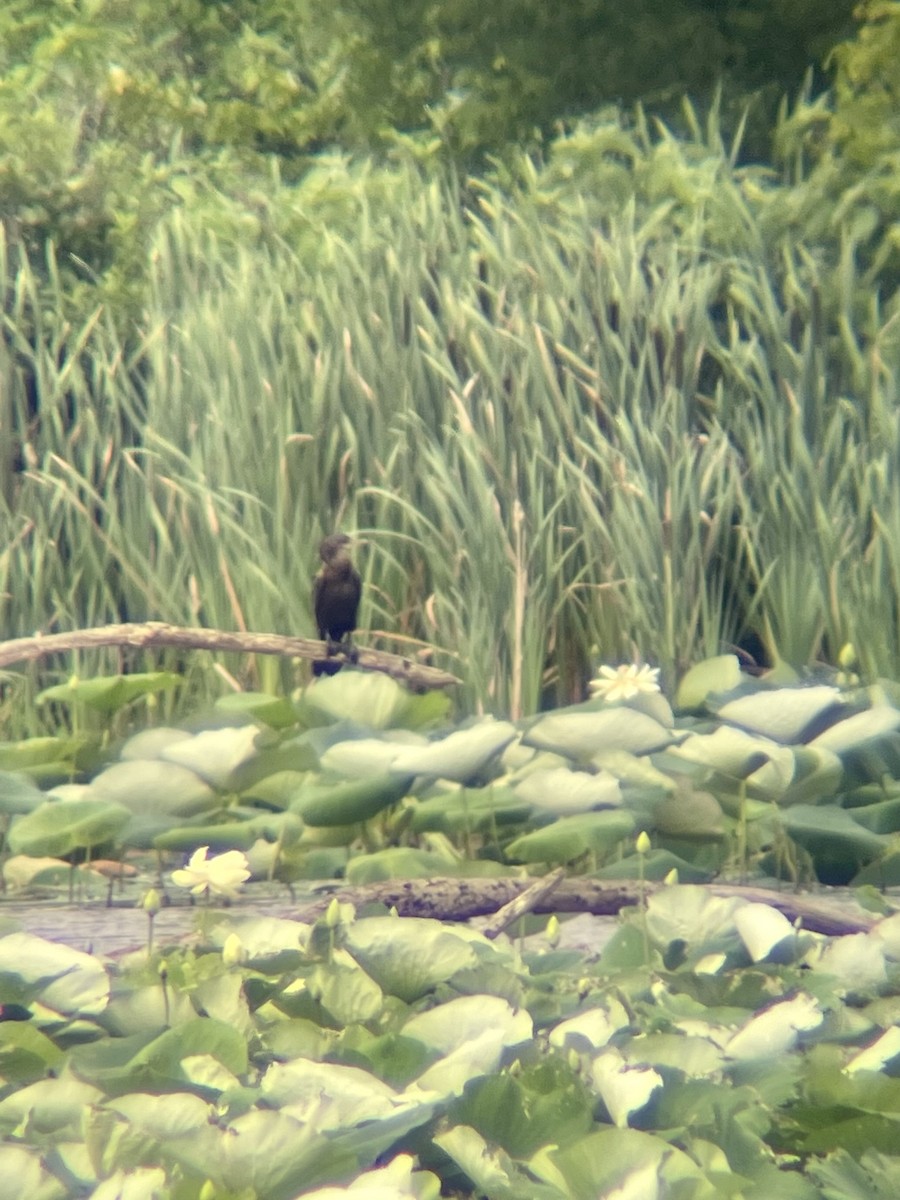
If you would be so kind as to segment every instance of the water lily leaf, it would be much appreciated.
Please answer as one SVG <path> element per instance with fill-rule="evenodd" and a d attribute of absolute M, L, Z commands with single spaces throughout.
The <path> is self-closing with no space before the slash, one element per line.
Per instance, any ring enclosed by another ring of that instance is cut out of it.
<path fill-rule="evenodd" d="M 508 786 L 490 785 L 479 788 L 461 788 L 418 801 L 412 811 L 409 827 L 415 832 L 439 831 L 451 835 L 456 835 L 490 828 L 495 825 L 503 825 L 524 821 L 531 811 L 531 805 Z"/>
<path fill-rule="evenodd" d="M 0 770 L 23 773 L 35 778 L 47 778 L 58 774 L 71 775 L 76 756 L 83 747 L 83 742 L 77 739 L 56 737 L 36 737 L 13 743 L 0 743 Z"/>
<path fill-rule="evenodd" d="M 436 1135 L 433 1140 L 457 1165 L 473 1183 L 479 1195 L 503 1197 L 516 1197 L 528 1195 L 530 1200 L 558 1200 L 560 1193 L 557 1189 L 550 1189 L 535 1182 L 504 1150 L 490 1145 L 477 1130 L 467 1125 L 457 1125 Z"/>
<path fill-rule="evenodd" d="M 408 711 L 409 693 L 396 681 L 381 672 L 359 671 L 345 668 L 333 676 L 320 678 L 305 689 L 297 705 L 298 717 L 303 724 L 309 726 L 325 724 L 340 720 L 352 720 L 365 729 L 386 729 L 403 724 L 402 718 Z"/>
<path fill-rule="evenodd" d="M 392 762 L 392 771 L 413 776 L 427 776 L 466 782 L 475 776 L 518 735 L 516 728 L 509 722 L 486 720 L 417 748 L 409 747 L 401 749 Z"/>
<path fill-rule="evenodd" d="M 541 812 L 547 812 L 557 815 L 585 812 L 597 808 L 613 808 L 621 805 L 622 795 L 619 782 L 613 774 L 602 770 L 593 774 L 560 767 L 554 769 L 534 771 L 514 787 L 515 794 Z"/>
<path fill-rule="evenodd" d="M 609 852 L 625 838 L 634 834 L 637 825 L 632 814 L 622 810 L 608 810 L 561 818 L 549 825 L 515 839 L 507 848 L 508 858 L 524 862 L 569 862 L 589 852 L 601 855 Z"/>
<path fill-rule="evenodd" d="M 847 869 L 846 882 L 860 866 L 875 859 L 887 849 L 891 838 L 873 833 L 855 821 L 850 813 L 841 808 L 829 806 L 794 805 L 782 810 L 779 816 L 785 831 L 811 854 L 817 866 L 836 863 L 845 864 Z"/>
<path fill-rule="evenodd" d="M 592 877 L 603 879 L 638 879 L 643 875 L 644 879 L 657 881 L 664 880 L 673 870 L 677 871 L 679 883 L 685 884 L 709 882 L 715 872 L 689 862 L 665 848 L 655 848 L 642 856 L 635 853 L 604 865 L 592 873 Z"/>
<path fill-rule="evenodd" d="M 260 1089 L 268 1103 L 298 1120 L 314 1122 L 319 1130 L 338 1129 L 393 1115 L 405 1105 L 400 1093 L 368 1072 L 354 1066 L 301 1059 L 293 1062 L 270 1065 L 261 1082 Z"/>
<path fill-rule="evenodd" d="M 0 1145 L 0 1177 L 4 1182 L 4 1193 L 12 1200 L 66 1200 L 70 1193 L 68 1188 L 43 1167 L 41 1151 L 27 1146 L 15 1144 Z"/>
<path fill-rule="evenodd" d="M 782 913 L 766 904 L 748 903 L 734 912 L 734 923 L 752 961 L 789 962 L 794 956 L 797 938 L 796 930 Z"/>
<path fill-rule="evenodd" d="M 45 796 L 38 788 L 25 777 L 6 771 L 0 771 L 0 814 L 7 815 L 20 814 L 30 812 L 44 802 Z"/>
<path fill-rule="evenodd" d="M 109 799 L 87 797 L 82 799 L 64 800 L 49 800 L 31 812 L 15 819 L 9 833 L 9 845 L 13 853 L 57 857 L 65 856 L 76 850 L 93 848 L 115 840 L 129 822 L 129 812 L 124 806 Z"/>
<path fill-rule="evenodd" d="M 0 1103 L 0 1131 L 8 1134 L 27 1121 L 30 1129 L 41 1136 L 52 1135 L 58 1140 L 80 1136 L 84 1109 L 103 1100 L 103 1093 L 93 1086 L 68 1076 L 64 1079 L 41 1079 L 6 1096 Z"/>
<path fill-rule="evenodd" d="M 793 1049 L 802 1033 L 818 1028 L 823 1020 L 823 1013 L 814 999 L 805 993 L 801 993 L 791 999 L 773 1005 L 752 1018 L 730 1038 L 725 1047 L 726 1054 L 733 1058 L 742 1060 L 761 1059 L 775 1059 Z"/>
<path fill-rule="evenodd" d="M 133 760 L 114 764 L 96 776 L 90 785 L 93 794 L 100 798 L 118 802 L 137 815 L 147 810 L 158 816 L 187 817 L 208 811 L 221 805 L 221 799 L 215 791 L 192 771 L 175 763 L 152 760 Z"/>
<path fill-rule="evenodd" d="M 387 773 L 401 749 L 406 745 L 424 746 L 429 743 L 422 735 L 404 732 L 397 737 L 343 739 L 330 745 L 320 756 L 321 770 L 351 778 L 366 778 Z"/>
<path fill-rule="evenodd" d="M 682 942 L 698 953 L 730 952 L 740 944 L 734 918 L 736 910 L 747 902 L 736 897 L 722 898 L 713 896 L 700 887 L 686 885 L 664 889 L 649 896 L 647 902 L 646 920 L 647 932 L 655 944 L 664 950 L 673 942 Z"/>
<path fill-rule="evenodd" d="M 555 1025 L 549 1035 L 550 1044 L 558 1048 L 565 1049 L 572 1048 L 581 1053 L 598 1050 L 606 1046 L 615 1033 L 628 1027 L 630 1018 L 623 1005 L 616 998 L 611 998 L 607 1007 L 596 1007 L 588 1009 Z"/>
<path fill-rule="evenodd" d="M 416 1015 L 406 1022 L 402 1029 L 404 1035 L 440 1052 L 442 1056 L 417 1079 L 414 1091 L 435 1092 L 442 1096 L 461 1095 L 470 1080 L 497 1070 L 504 1050 L 531 1040 L 533 1033 L 532 1020 L 526 1011 L 514 1009 L 504 1000 L 493 995 L 462 996 L 438 1007 Z"/>
<path fill-rule="evenodd" d="M 843 993 L 878 989 L 885 983 L 887 976 L 884 945 L 877 935 L 861 933 L 833 939 L 821 951 L 819 957 L 812 962 L 814 970 L 833 977 L 841 983 Z"/>
<path fill-rule="evenodd" d="M 162 1168 L 148 1167 L 136 1167 L 125 1170 L 119 1169 L 103 1180 L 91 1193 L 90 1200 L 156 1200 L 165 1192 L 167 1182 L 166 1173 Z"/>
<path fill-rule="evenodd" d="M 48 1008 L 65 1015 L 95 1016 L 102 1012 L 108 1003 L 110 988 L 108 976 L 99 961 L 92 956 L 26 932 L 14 932 L 0 938 L 0 977 L 7 976 L 20 979 L 27 988 L 36 989 L 37 998 Z"/>
<path fill-rule="evenodd" d="M 392 879 L 417 879 L 443 877 L 495 877 L 505 873 L 502 864 L 487 861 L 469 860 L 460 857 L 449 858 L 440 853 L 406 847 L 389 847 L 383 850 L 354 857 L 347 863 L 346 874 L 347 882 L 354 886 L 361 886 Z"/>
<path fill-rule="evenodd" d="M 872 1043 L 853 1057 L 844 1068 L 850 1076 L 861 1071 L 869 1071 L 882 1072 L 889 1064 L 895 1064 L 900 1057 L 900 1027 L 892 1026 L 886 1030 Z M 0 1116 L 2 1116 L 2 1106 L 0 1106 Z"/>
<path fill-rule="evenodd" d="M 459 971 L 476 966 L 478 961 L 471 937 L 466 937 L 435 920 L 414 918 L 373 917 L 355 921 L 346 934 L 346 949 L 385 992 L 409 1002 L 424 995 Z"/>
<path fill-rule="evenodd" d="M 259 731 L 253 724 L 238 727 L 204 731 L 186 740 L 180 740 L 169 745 L 160 752 L 160 759 L 188 769 L 215 788 L 223 790 L 229 789 L 232 775 L 245 763 L 256 756 Z"/>
<path fill-rule="evenodd" d="M 215 709 L 231 715 L 237 715 L 251 718 L 274 729 L 284 729 L 297 724 L 297 714 L 291 702 L 284 697 L 258 692 L 233 692 L 216 699 Z"/>
<path fill-rule="evenodd" d="M 768 688 L 730 700 L 720 706 L 717 712 L 719 718 L 785 745 L 807 741 L 812 736 L 839 719 L 848 707 L 839 689 L 828 684 L 797 688 Z"/>
<path fill-rule="evenodd" d="M 669 745 L 672 740 L 671 732 L 653 718 L 626 706 L 615 706 L 597 710 L 563 709 L 538 718 L 523 736 L 523 741 L 528 745 L 557 752 L 579 761 L 586 761 L 596 754 L 613 750 L 624 750 L 633 754 L 646 754 Z"/>
<path fill-rule="evenodd" d="M 120 759 L 124 761 L 135 759 L 154 759 L 160 757 L 162 751 L 180 741 L 190 741 L 193 735 L 184 730 L 163 726 L 158 726 L 143 730 L 135 734 L 124 743 L 119 754 Z"/>
<path fill-rule="evenodd" d="M 341 959 L 341 952 L 336 952 L 331 962 L 317 966 L 307 980 L 307 989 L 339 1027 L 372 1020 L 382 1011 L 384 998 L 381 989 L 347 954 Z"/>
<path fill-rule="evenodd" d="M 67 683 L 46 689 L 38 695 L 37 702 L 82 703 L 97 712 L 112 714 L 137 698 L 155 693 L 162 690 L 170 690 L 182 683 L 180 675 L 169 672 L 154 672 L 141 674 L 96 677 L 88 680 L 74 679 Z"/>
<path fill-rule="evenodd" d="M 709 658 L 691 667 L 681 680 L 676 694 L 675 705 L 680 710 L 697 710 L 703 708 L 710 695 L 729 692 L 740 685 L 742 678 L 739 661 L 736 655 L 729 654 Z"/>
<path fill-rule="evenodd" d="M 390 774 L 334 786 L 318 785 L 304 789 L 292 802 L 292 809 L 300 815 L 305 823 L 311 826 L 335 826 L 356 824 L 368 820 L 405 797 L 412 781 L 410 776 Z"/>
<path fill-rule="evenodd" d="M 840 755 L 858 748 L 861 744 L 884 737 L 900 728 L 900 711 L 888 705 L 876 705 L 871 708 L 855 714 L 833 725 L 811 741 L 812 746 L 826 749 Z"/>
<path fill-rule="evenodd" d="M 610 1128 L 597 1131 L 562 1149 L 552 1149 L 531 1159 L 529 1165 L 539 1178 L 544 1178 L 546 1169 L 542 1158 L 564 1179 L 568 1195 L 582 1197 L 607 1197 L 619 1190 L 623 1198 L 632 1199 L 626 1188 L 633 1192 L 632 1184 L 636 1176 L 643 1189 L 634 1200 L 656 1200 L 671 1195 L 709 1196 L 713 1195 L 700 1167 L 685 1154 L 658 1136 L 628 1128 Z"/>
<path fill-rule="evenodd" d="M 679 745 L 671 748 L 668 756 L 682 759 L 705 766 L 733 779 L 745 779 L 770 761 L 780 765 L 783 776 L 789 784 L 794 772 L 794 758 L 791 750 L 763 737 L 752 735 L 741 730 L 723 726 L 708 734 L 692 734 Z"/>
<path fill-rule="evenodd" d="M 628 1066 L 618 1052 L 607 1050 L 595 1058 L 590 1069 L 591 1084 L 601 1097 L 615 1125 L 620 1129 L 628 1126 L 631 1115 L 639 1111 L 647 1104 L 651 1097 L 663 1084 L 662 1078 L 653 1068 Z"/>
<path fill-rule="evenodd" d="M 724 814 L 720 805 L 714 796 L 706 791 L 684 788 L 668 795 L 653 809 L 653 824 L 659 833 L 668 836 L 703 840 L 710 839 L 717 840 L 723 837 L 725 832 Z"/>

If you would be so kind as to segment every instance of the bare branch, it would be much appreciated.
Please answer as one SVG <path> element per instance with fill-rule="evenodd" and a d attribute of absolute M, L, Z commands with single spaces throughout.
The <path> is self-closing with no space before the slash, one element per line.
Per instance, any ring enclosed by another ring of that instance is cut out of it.
<path fill-rule="evenodd" d="M 326 659 L 326 645 L 321 641 L 273 634 L 237 632 L 175 626 L 160 622 L 148 622 L 143 624 L 129 623 L 48 635 L 39 634 L 0 643 L 0 669 L 15 663 L 36 660 L 50 654 L 80 649 L 123 646 L 145 649 L 164 647 L 266 654 L 320 660 Z M 459 685 L 461 681 L 455 675 L 391 654 L 355 647 L 354 664 L 363 669 L 386 673 L 415 691 L 443 688 Z M 330 662 L 348 662 L 347 656 L 341 653 L 332 656 Z"/>

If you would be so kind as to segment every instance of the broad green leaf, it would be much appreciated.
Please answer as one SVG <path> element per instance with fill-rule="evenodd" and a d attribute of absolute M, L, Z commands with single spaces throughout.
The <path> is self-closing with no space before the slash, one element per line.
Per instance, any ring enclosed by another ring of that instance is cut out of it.
<path fill-rule="evenodd" d="M 847 706 L 839 690 L 834 686 L 820 685 L 811 687 L 765 689 L 730 700 L 719 707 L 717 713 L 718 718 L 785 745 L 808 741 L 810 736 L 839 720 L 841 713 Z"/>
<path fill-rule="evenodd" d="M 887 705 L 878 705 L 862 712 L 856 713 L 833 725 L 811 741 L 811 746 L 828 750 L 839 755 L 855 750 L 862 744 L 881 738 L 900 729 L 900 711 Z"/>
<path fill-rule="evenodd" d="M 259 692 L 233 692 L 217 698 L 215 708 L 230 715 L 246 716 L 276 729 L 289 728 L 297 723 L 297 714 L 291 702 L 287 698 Z"/>
<path fill-rule="evenodd" d="M 415 776 L 426 776 L 449 779 L 464 783 L 476 776 L 517 736 L 516 728 L 509 722 L 486 720 L 419 747 L 408 747 L 401 749 L 393 760 L 391 768 L 394 772 Z"/>
<path fill-rule="evenodd" d="M 99 713 L 112 714 L 137 698 L 150 695 L 162 690 L 170 690 L 181 684 L 181 677 L 168 671 L 123 676 L 105 677 L 83 680 L 74 678 L 67 683 L 46 689 L 37 696 L 37 703 L 82 703 Z"/>
<path fill-rule="evenodd" d="M 67 855 L 76 850 L 93 848 L 116 840 L 129 821 L 129 811 L 121 804 L 106 798 L 88 796 L 82 799 L 64 800 L 49 800 L 29 813 L 15 819 L 9 833 L 9 845 L 13 853 L 58 857 Z"/>
<path fill-rule="evenodd" d="M 0 814 L 8 816 L 30 812 L 44 802 L 44 794 L 25 777 L 5 771 L 0 771 Z"/>
<path fill-rule="evenodd" d="M 628 1126 L 630 1117 L 644 1107 L 655 1092 L 663 1086 L 663 1078 L 653 1068 L 628 1066 L 617 1051 L 606 1050 L 593 1060 L 590 1070 L 590 1080 L 593 1087 L 601 1097 L 615 1125 L 620 1129 Z"/>
<path fill-rule="evenodd" d="M 525 862 L 540 862 L 561 863 L 571 861 L 587 853 L 602 855 L 608 853 L 625 838 L 630 836 L 637 830 L 633 815 L 623 810 L 608 810 L 560 818 L 549 825 L 515 839 L 506 849 L 509 859 Z"/>
<path fill-rule="evenodd" d="M 495 877 L 508 873 L 503 865 L 489 860 L 466 859 L 460 856 L 450 858 L 440 853 L 399 846 L 352 857 L 346 867 L 346 881 L 356 887 L 391 879 L 424 879 L 440 877 Z"/>
<path fill-rule="evenodd" d="M 763 1059 L 775 1059 L 795 1048 L 800 1034 L 819 1028 L 823 1019 L 823 1012 L 815 1000 L 804 992 L 792 998 L 773 1005 L 752 1018 L 731 1037 L 724 1048 L 727 1055 L 740 1060 Z"/>
<path fill-rule="evenodd" d="M 740 685 L 742 678 L 738 658 L 734 655 L 728 654 L 707 659 L 692 666 L 680 681 L 675 700 L 676 709 L 691 710 L 701 709 L 711 695 L 729 692 Z"/>
<path fill-rule="evenodd" d="M 15 1144 L 0 1145 L 0 1176 L 3 1180 L 4 1194 L 9 1200 L 66 1200 L 71 1193 L 66 1186 L 42 1166 L 42 1155 L 36 1148 Z"/>
<path fill-rule="evenodd" d="M 723 725 L 710 734 L 693 734 L 679 745 L 671 748 L 669 752 L 669 757 L 680 758 L 707 767 L 736 780 L 745 779 L 770 761 L 776 763 L 781 769 L 787 785 L 794 776 L 794 758 L 791 750 L 763 737 L 750 734 Z"/>
<path fill-rule="evenodd" d="M 479 788 L 461 788 L 417 801 L 410 817 L 410 828 L 416 832 L 438 831 L 453 835 L 489 829 L 495 826 L 524 821 L 531 811 L 531 805 L 519 796 L 515 790 L 506 786 L 490 784 Z"/>
<path fill-rule="evenodd" d="M 713 896 L 703 888 L 688 885 L 663 889 L 649 896 L 647 902 L 646 923 L 648 934 L 656 945 L 665 950 L 673 941 L 683 943 L 696 953 L 729 952 L 740 944 L 734 919 L 736 911 L 747 902 L 736 897 L 722 898 Z"/>
<path fill-rule="evenodd" d="M 784 962 L 790 961 L 794 956 L 798 933 L 782 913 L 766 904 L 748 903 L 734 912 L 734 924 L 753 962 L 765 961 Z"/>
<path fill-rule="evenodd" d="M 13 743 L 0 743 L 0 770 L 7 772 L 22 772 L 37 778 L 44 778 L 59 773 L 70 775 L 76 754 L 82 749 L 83 743 L 76 738 L 48 737 L 36 737 Z"/>
<path fill-rule="evenodd" d="M 20 978 L 26 985 L 39 986 L 38 997 L 45 1006 L 65 1015 L 95 1016 L 103 1011 L 108 1001 L 110 985 L 106 971 L 95 957 L 55 942 L 51 942 L 27 932 L 14 932 L 0 938 L 0 978 L 7 975 Z"/>
<path fill-rule="evenodd" d="M 305 788 L 293 802 L 292 809 L 301 816 L 305 823 L 312 826 L 335 826 L 356 824 L 367 821 L 406 796 L 412 781 L 410 776 L 390 774 L 377 776 L 356 782 L 342 783 L 332 786 L 325 784 Z"/>
<path fill-rule="evenodd" d="M 189 817 L 220 806 L 221 800 L 217 793 L 193 771 L 174 763 L 155 760 L 131 760 L 113 765 L 96 776 L 90 786 L 94 796 L 118 802 L 138 815 L 147 810 L 157 815 L 161 814 L 173 817 Z"/>
<path fill-rule="evenodd" d="M 253 724 L 238 727 L 204 731 L 187 740 L 181 740 L 169 745 L 160 752 L 160 758 L 167 762 L 176 764 L 191 771 L 214 788 L 225 790 L 229 789 L 232 776 L 246 763 L 256 756 L 259 731 Z"/>
<path fill-rule="evenodd" d="M 523 740 L 529 745 L 563 754 L 578 761 L 585 761 L 602 752 L 621 750 L 634 754 L 646 754 L 669 745 L 672 740 L 671 732 L 651 717 L 623 705 L 599 710 L 565 709 L 538 718 L 525 733 Z"/>
<path fill-rule="evenodd" d="M 395 737 L 343 739 L 331 745 L 321 755 L 320 763 L 322 770 L 351 778 L 368 778 L 373 775 L 380 775 L 387 772 L 405 745 L 425 746 L 429 743 L 421 734 L 405 733 Z"/>
<path fill-rule="evenodd" d="M 477 965 L 478 959 L 472 943 L 473 936 L 465 936 L 435 920 L 409 918 L 402 920 L 391 917 L 374 917 L 356 921 L 348 930 L 345 943 L 348 951 L 385 992 L 410 1002 L 433 990 L 438 983 L 448 979 L 457 972 Z"/>
<path fill-rule="evenodd" d="M 565 768 L 533 771 L 514 787 L 515 795 L 530 804 L 540 812 L 547 812 L 557 815 L 585 812 L 597 808 L 613 808 L 622 805 L 622 794 L 618 780 L 610 773 L 602 770 L 594 774 Z"/>
<path fill-rule="evenodd" d="M 871 832 L 854 820 L 851 814 L 844 810 L 833 806 L 793 805 L 780 811 L 780 819 L 786 832 L 812 855 L 818 867 L 839 864 L 846 866 L 848 880 L 864 864 L 876 858 L 888 848 L 889 838 Z"/>
<path fill-rule="evenodd" d="M 326 724 L 339 720 L 352 720 L 362 727 L 372 729 L 388 729 L 402 724 L 402 718 L 409 709 L 409 693 L 397 682 L 381 672 L 358 671 L 345 668 L 334 676 L 320 678 L 305 689 L 297 707 L 299 720 L 306 725 Z"/>

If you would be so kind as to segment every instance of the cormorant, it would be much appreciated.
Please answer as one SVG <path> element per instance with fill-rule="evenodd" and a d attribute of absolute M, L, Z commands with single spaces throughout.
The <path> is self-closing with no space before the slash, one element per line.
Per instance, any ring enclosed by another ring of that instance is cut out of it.
<path fill-rule="evenodd" d="M 315 579 L 313 587 L 313 606 L 319 637 L 326 642 L 329 657 L 340 649 L 345 649 L 352 661 L 353 654 L 349 638 L 356 626 L 358 608 L 361 592 L 361 579 L 350 558 L 349 549 L 352 540 L 345 534 L 337 533 L 324 538 L 318 550 L 323 564 Z M 335 675 L 343 664 L 318 661 L 313 663 L 313 675 Z"/>

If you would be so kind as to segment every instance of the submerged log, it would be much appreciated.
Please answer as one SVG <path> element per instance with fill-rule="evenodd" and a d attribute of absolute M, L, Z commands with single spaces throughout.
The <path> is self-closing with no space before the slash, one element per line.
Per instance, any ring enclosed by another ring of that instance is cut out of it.
<path fill-rule="evenodd" d="M 359 887 L 343 888 L 336 886 L 329 894 L 292 914 L 299 920 L 313 921 L 324 913 L 333 898 L 358 908 L 376 902 L 396 909 L 400 916 L 418 916 L 450 921 L 494 914 L 536 886 L 534 879 L 472 879 L 438 878 L 425 880 L 390 881 Z M 836 910 L 836 897 L 801 895 L 746 886 L 711 883 L 698 885 L 716 897 L 735 897 L 772 906 L 805 929 L 832 937 L 868 931 L 879 917 L 865 912 L 843 913 Z M 649 896 L 666 885 L 631 881 L 605 882 L 580 877 L 554 881 L 543 896 L 537 889 L 530 895 L 527 910 L 540 914 L 561 913 L 588 913 L 598 916 L 617 916 L 622 909 L 637 905 L 643 895 Z"/>

